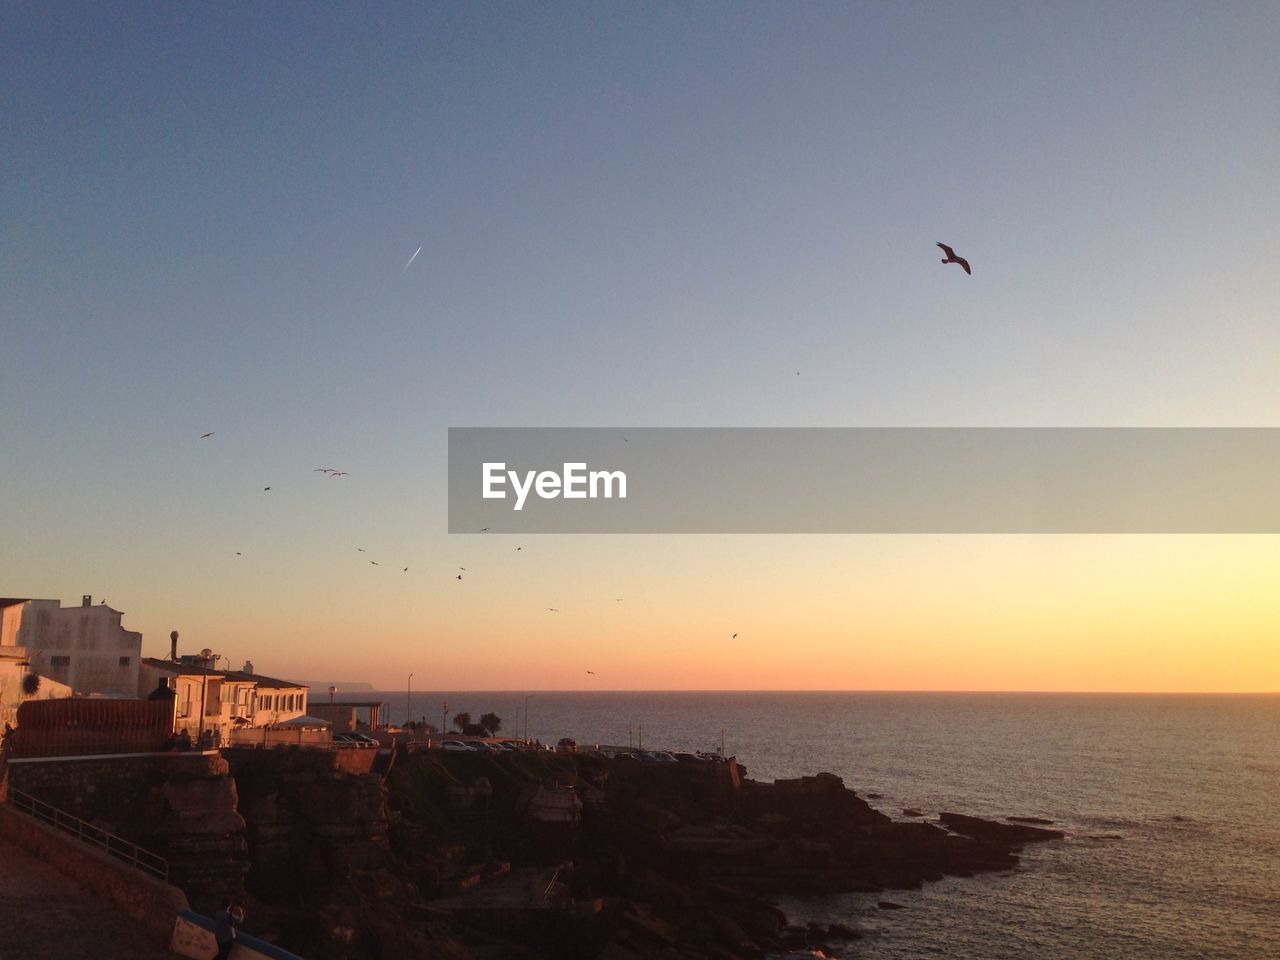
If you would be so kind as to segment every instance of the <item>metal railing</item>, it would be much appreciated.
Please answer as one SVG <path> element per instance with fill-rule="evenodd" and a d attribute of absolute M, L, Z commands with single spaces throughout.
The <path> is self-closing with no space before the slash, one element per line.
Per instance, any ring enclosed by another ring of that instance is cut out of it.
<path fill-rule="evenodd" d="M 64 811 L 23 791 L 10 786 L 8 790 L 9 804 L 15 809 L 76 837 L 81 841 L 100 848 L 109 854 L 128 863 L 137 869 L 157 877 L 167 882 L 169 877 L 169 865 L 166 859 L 141 847 L 136 844 Z"/>
<path fill-rule="evenodd" d="M 550 898 L 552 892 L 556 885 L 560 875 L 560 869 L 556 869 L 543 892 L 543 898 L 544 902 Z"/>

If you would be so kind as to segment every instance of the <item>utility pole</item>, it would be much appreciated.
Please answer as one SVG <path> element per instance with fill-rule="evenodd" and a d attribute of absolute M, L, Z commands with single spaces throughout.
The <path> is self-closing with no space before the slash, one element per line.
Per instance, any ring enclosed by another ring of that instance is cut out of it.
<path fill-rule="evenodd" d="M 444 702 L 442 705 L 442 715 L 441 734 L 442 740 L 445 735 L 447 725 L 448 707 L 448 703 Z"/>

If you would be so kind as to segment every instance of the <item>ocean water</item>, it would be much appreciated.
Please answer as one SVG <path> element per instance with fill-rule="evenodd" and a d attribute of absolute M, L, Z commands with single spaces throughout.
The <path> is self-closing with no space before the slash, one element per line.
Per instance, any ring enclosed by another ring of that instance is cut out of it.
<path fill-rule="evenodd" d="M 831 771 L 894 819 L 910 806 L 931 815 L 946 810 L 991 817 L 1034 816 L 1052 819 L 1068 839 L 1025 847 L 1021 865 L 1011 873 L 947 880 L 887 896 L 909 909 L 880 912 L 875 895 L 846 895 L 783 902 L 793 921 L 839 921 L 861 927 L 868 935 L 847 954 L 872 960 L 931 957 L 965 960 L 1112 958 L 1162 960 L 1280 958 L 1280 696 L 888 693 L 564 693 L 538 693 L 528 700 L 528 733 L 546 743 L 570 735 L 581 743 L 643 744 L 654 749 L 708 750 L 723 742 L 756 780 Z M 414 693 L 413 712 L 439 724 L 442 702 L 476 716 L 489 710 L 504 718 L 503 733 L 523 733 L 525 697 L 522 693 Z M 393 718 L 404 717 L 405 694 L 385 693 Z"/>

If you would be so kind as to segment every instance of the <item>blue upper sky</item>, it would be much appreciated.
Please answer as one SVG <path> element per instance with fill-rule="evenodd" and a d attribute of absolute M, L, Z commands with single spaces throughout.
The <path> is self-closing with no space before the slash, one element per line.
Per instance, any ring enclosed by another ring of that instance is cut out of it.
<path fill-rule="evenodd" d="M 445 428 L 451 425 L 1274 425 L 1280 408 L 1280 121 L 1280 9 L 1273 3 L 416 4 L 13 4 L 0 11 L 4 175 L 0 182 L 0 488 L 25 530 L 0 562 L 9 592 L 77 597 L 114 557 L 133 563 L 165 551 L 196 575 L 213 530 L 261 528 L 261 486 L 307 491 L 271 514 L 281 537 L 313 537 L 317 515 L 443 549 Z M 350 471 L 365 491 L 339 506 L 308 471 L 326 465 Z M 952 244 L 975 272 L 941 266 L 935 240 Z"/>

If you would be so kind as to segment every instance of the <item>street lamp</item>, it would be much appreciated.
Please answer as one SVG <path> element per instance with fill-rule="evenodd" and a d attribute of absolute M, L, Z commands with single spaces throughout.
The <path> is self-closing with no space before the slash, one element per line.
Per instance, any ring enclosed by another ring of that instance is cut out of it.
<path fill-rule="evenodd" d="M 334 696 L 337 691 L 337 686 L 331 684 L 328 688 L 328 692 L 330 696 L 331 707 L 334 701 Z"/>
<path fill-rule="evenodd" d="M 414 674 L 411 672 L 408 676 L 407 680 L 406 703 L 406 715 L 405 728 L 407 731 L 411 714 L 411 681 Z"/>
<path fill-rule="evenodd" d="M 442 705 L 442 723 L 440 732 L 442 740 L 446 733 L 448 709 L 448 703 L 444 702 Z"/>
<path fill-rule="evenodd" d="M 202 738 L 207 715 L 207 685 L 209 662 L 214 655 L 210 648 L 203 648 L 200 653 L 202 664 L 202 685 L 201 708 L 197 732 L 198 737 Z"/>

